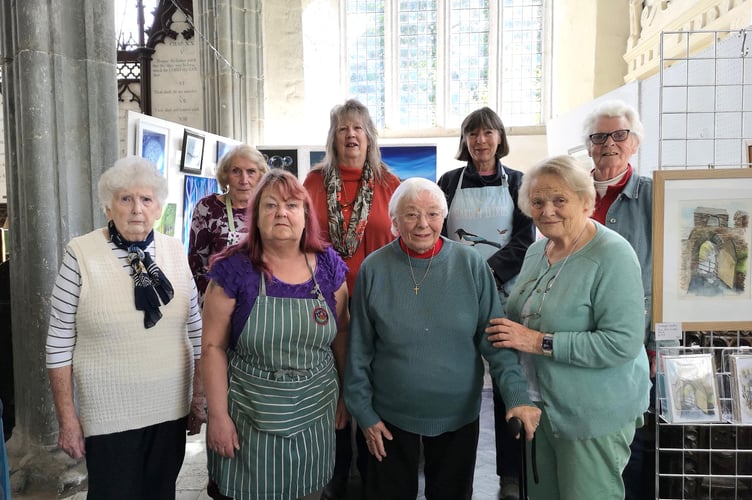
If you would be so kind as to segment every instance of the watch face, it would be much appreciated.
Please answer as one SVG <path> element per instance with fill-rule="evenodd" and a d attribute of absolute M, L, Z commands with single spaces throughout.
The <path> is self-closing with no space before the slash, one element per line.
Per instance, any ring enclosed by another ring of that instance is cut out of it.
<path fill-rule="evenodd" d="M 553 348 L 553 337 L 549 335 L 545 335 L 543 338 L 541 347 L 544 352 L 544 353 L 548 353 L 552 352 Z"/>

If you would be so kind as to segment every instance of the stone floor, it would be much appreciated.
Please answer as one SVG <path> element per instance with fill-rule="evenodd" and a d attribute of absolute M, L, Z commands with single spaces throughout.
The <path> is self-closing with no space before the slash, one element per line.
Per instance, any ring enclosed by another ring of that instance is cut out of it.
<path fill-rule="evenodd" d="M 481 426 L 475 476 L 473 500 L 493 500 L 497 498 L 498 490 L 498 479 L 495 473 L 494 433 L 493 424 L 492 395 L 490 388 L 484 389 L 481 410 Z M 177 500 L 211 500 L 206 491 L 207 476 L 206 471 L 205 438 L 203 433 L 188 438 L 184 463 L 177 481 Z M 348 500 L 360 500 L 360 491 L 359 478 L 354 476 L 348 489 Z M 32 495 L 13 495 L 14 500 L 44 500 L 55 499 L 55 496 Z M 86 500 L 86 492 L 82 491 L 70 496 L 62 497 L 70 500 Z M 417 500 L 425 500 L 422 484 Z"/>

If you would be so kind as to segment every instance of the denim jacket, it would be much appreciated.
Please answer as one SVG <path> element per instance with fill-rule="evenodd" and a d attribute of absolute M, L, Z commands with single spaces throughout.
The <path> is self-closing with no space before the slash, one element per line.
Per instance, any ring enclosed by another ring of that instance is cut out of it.
<path fill-rule="evenodd" d="M 642 269 L 642 278 L 645 300 L 645 313 L 646 328 L 645 344 L 648 349 L 656 350 L 655 334 L 650 328 L 652 317 L 652 189 L 652 179 L 644 176 L 640 176 L 633 172 L 621 192 L 608 209 L 605 221 L 605 226 L 621 234 L 632 246 L 636 253 Z M 675 341 L 661 342 L 661 345 L 676 345 Z"/>

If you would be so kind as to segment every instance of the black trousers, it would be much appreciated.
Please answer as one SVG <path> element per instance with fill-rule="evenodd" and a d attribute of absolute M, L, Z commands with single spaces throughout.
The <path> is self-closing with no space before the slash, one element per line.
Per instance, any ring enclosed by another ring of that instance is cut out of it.
<path fill-rule="evenodd" d="M 521 457 L 521 444 L 525 440 L 515 438 L 510 432 L 508 423 L 505 418 L 507 410 L 504 402 L 499 394 L 499 391 L 495 381 L 493 383 L 493 400 L 496 456 L 496 472 L 499 477 L 511 477 L 515 479 L 519 478 L 521 470 L 520 455 Z"/>
<path fill-rule="evenodd" d="M 432 437 L 423 436 L 402 430 L 389 423 L 384 422 L 393 436 L 393 441 L 384 440 L 387 457 L 379 463 L 369 452 L 368 459 L 368 480 L 365 486 L 365 500 L 415 500 L 418 492 L 418 486 L 421 442 L 423 446 L 425 486 L 425 496 L 427 500 L 471 500 L 479 431 L 479 419 L 456 430 Z"/>
<path fill-rule="evenodd" d="M 105 435 L 92 436 L 85 439 L 85 446 L 88 476 L 88 489 L 87 500 L 174 500 L 176 480 L 184 459 L 185 451 L 187 416 L 180 419 L 161 423 L 143 428 Z"/>

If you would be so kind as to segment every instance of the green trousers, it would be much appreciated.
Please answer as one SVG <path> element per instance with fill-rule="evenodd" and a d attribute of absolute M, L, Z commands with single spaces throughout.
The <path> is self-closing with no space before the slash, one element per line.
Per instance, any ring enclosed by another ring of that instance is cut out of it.
<path fill-rule="evenodd" d="M 612 434 L 591 439 L 575 440 L 559 438 L 554 435 L 544 407 L 539 402 L 542 412 L 541 421 L 536 433 L 536 458 L 540 483 L 535 484 L 532 472 L 530 442 L 527 442 L 528 491 L 530 500 L 623 500 L 625 493 L 622 474 L 630 456 L 630 446 L 635 432 L 636 422 L 631 422 Z"/>

